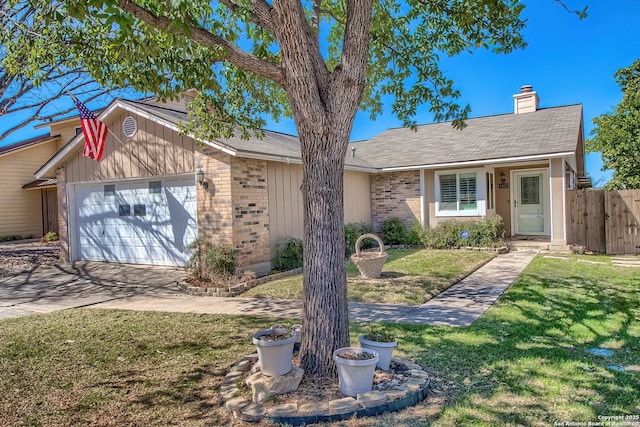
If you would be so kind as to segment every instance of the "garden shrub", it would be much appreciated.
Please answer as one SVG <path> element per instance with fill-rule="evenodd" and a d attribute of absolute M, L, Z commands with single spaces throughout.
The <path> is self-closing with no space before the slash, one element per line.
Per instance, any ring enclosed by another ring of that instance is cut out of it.
<path fill-rule="evenodd" d="M 196 239 L 189 247 L 193 252 L 187 266 L 192 276 L 202 280 L 209 280 L 215 283 L 226 282 L 235 274 L 236 266 L 236 256 L 237 252 L 233 247 L 226 245 L 215 246 L 203 239 Z"/>
<path fill-rule="evenodd" d="M 400 218 L 391 218 L 384 221 L 382 225 L 381 231 L 382 237 L 383 242 L 388 245 L 403 245 L 407 244 L 408 233 L 403 222 Z"/>
<path fill-rule="evenodd" d="M 503 220 L 500 216 L 497 215 L 478 221 L 447 220 L 439 222 L 435 228 L 423 230 L 421 237 L 422 243 L 427 247 L 437 249 L 451 248 L 468 246 L 475 247 L 498 247 L 504 244 L 503 240 L 505 232 Z M 464 240 L 461 236 L 463 230 L 469 230 L 469 238 Z"/>
<path fill-rule="evenodd" d="M 372 229 L 370 225 L 362 222 L 357 223 L 348 223 L 344 225 L 345 245 L 345 258 L 348 258 L 355 253 L 355 245 L 359 237 L 364 234 L 372 233 Z M 368 249 L 373 247 L 375 241 L 371 239 L 365 239 L 361 245 L 361 249 Z"/>
<path fill-rule="evenodd" d="M 232 246 L 226 245 L 221 245 L 217 246 L 213 246 L 207 251 L 205 260 L 206 268 L 211 276 L 213 278 L 226 279 L 235 274 L 236 266 L 236 259 L 237 251 Z"/>
<path fill-rule="evenodd" d="M 1 235 L 0 238 L 0 242 L 12 241 L 17 240 L 22 240 L 23 238 L 22 236 L 18 235 Z"/>
<path fill-rule="evenodd" d="M 420 223 L 416 221 L 411 226 L 407 232 L 407 245 L 417 246 L 418 245 L 422 245 L 421 236 L 422 238 L 423 228 Z"/>
<path fill-rule="evenodd" d="M 292 237 L 284 237 L 276 246 L 276 253 L 274 261 L 276 271 L 287 271 L 302 267 L 303 265 L 303 244 L 302 240 Z"/>
<path fill-rule="evenodd" d="M 44 235 L 42 239 L 45 242 L 53 242 L 58 241 L 58 237 L 56 233 L 54 231 L 50 231 Z"/>

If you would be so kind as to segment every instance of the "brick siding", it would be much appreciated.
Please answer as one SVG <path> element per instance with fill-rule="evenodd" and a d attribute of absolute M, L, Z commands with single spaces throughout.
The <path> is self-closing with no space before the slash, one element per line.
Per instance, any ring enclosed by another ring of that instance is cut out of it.
<path fill-rule="evenodd" d="M 402 171 L 396 172 L 376 174 L 371 175 L 372 226 L 375 232 L 380 230 L 384 221 L 388 219 L 396 217 L 401 219 L 407 227 L 415 222 L 420 220 L 421 215 L 420 198 L 420 175 L 419 171 Z"/>
<path fill-rule="evenodd" d="M 270 261 L 268 193 L 267 162 L 263 160 L 232 158 L 231 184 L 233 201 L 233 213 L 234 245 L 238 251 L 238 262 L 241 266 Z"/>

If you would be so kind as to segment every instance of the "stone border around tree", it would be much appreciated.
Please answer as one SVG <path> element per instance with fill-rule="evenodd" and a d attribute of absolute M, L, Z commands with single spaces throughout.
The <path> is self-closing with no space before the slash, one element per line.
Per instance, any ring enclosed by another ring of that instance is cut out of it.
<path fill-rule="evenodd" d="M 372 391 L 360 394 L 355 398 L 347 397 L 326 402 L 319 402 L 299 405 L 295 402 L 281 404 L 268 409 L 241 396 L 239 386 L 258 360 L 257 354 L 251 354 L 241 359 L 232 366 L 221 383 L 220 392 L 225 408 L 236 418 L 251 422 L 257 422 L 264 418 L 280 423 L 295 426 L 307 425 L 322 422 L 328 422 L 341 421 L 354 418 L 377 416 L 389 412 L 395 412 L 417 404 L 427 398 L 431 383 L 427 374 L 421 366 L 410 361 L 393 357 L 392 361 L 403 364 L 409 368 L 410 377 L 408 381 L 399 385 L 396 389 L 381 391 Z"/>

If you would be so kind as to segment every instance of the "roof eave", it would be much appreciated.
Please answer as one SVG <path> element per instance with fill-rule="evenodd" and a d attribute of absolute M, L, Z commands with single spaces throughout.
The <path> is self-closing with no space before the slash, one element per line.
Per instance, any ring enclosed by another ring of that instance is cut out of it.
<path fill-rule="evenodd" d="M 386 172 L 410 170 L 431 169 L 439 169 L 466 166 L 493 165 L 496 164 L 518 162 L 556 158 L 571 156 L 575 156 L 575 152 L 567 151 L 568 152 L 549 153 L 534 155 L 508 157 L 492 159 L 487 159 L 467 161 L 428 164 L 404 166 L 388 167 L 383 167 L 378 170 L 381 172 Z"/>
<path fill-rule="evenodd" d="M 14 149 L 8 150 L 4 152 L 0 152 L 0 157 L 2 157 L 8 155 L 13 154 L 39 146 L 46 143 L 49 143 L 58 139 L 59 139 L 59 135 L 55 135 L 37 142 L 19 147 Z"/>
<path fill-rule="evenodd" d="M 73 138 L 63 147 L 46 163 L 34 174 L 37 179 L 41 179 L 49 175 L 76 150 L 84 140 L 84 136 L 81 132 Z M 155 123 L 162 125 L 177 132 L 180 131 L 179 127 L 173 123 L 151 114 L 123 100 L 116 99 L 97 117 L 104 122 L 117 108 L 132 112 Z M 196 139 L 191 132 L 187 136 L 226 153 L 235 156 L 238 151 L 230 147 L 213 142 Z"/>
<path fill-rule="evenodd" d="M 291 156 L 270 154 L 266 154 L 254 151 L 238 150 L 237 157 L 247 158 L 261 160 L 290 164 L 295 164 L 302 165 L 302 160 L 300 156 Z M 345 164 L 344 168 L 347 170 L 371 173 L 375 173 L 380 171 L 379 168 L 356 165 Z"/>

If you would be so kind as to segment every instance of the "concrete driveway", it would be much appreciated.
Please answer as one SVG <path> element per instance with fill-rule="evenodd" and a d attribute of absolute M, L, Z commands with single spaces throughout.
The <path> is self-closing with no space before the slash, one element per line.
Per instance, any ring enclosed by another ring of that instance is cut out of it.
<path fill-rule="evenodd" d="M 177 286 L 177 282 L 185 280 L 187 274 L 184 269 L 168 267 L 129 265 L 92 262 L 77 262 L 72 264 L 39 267 L 30 272 L 0 278 L 0 319 L 21 316 L 34 313 L 45 313 L 63 309 L 87 306 L 138 296 L 167 296 L 184 294 Z"/>

